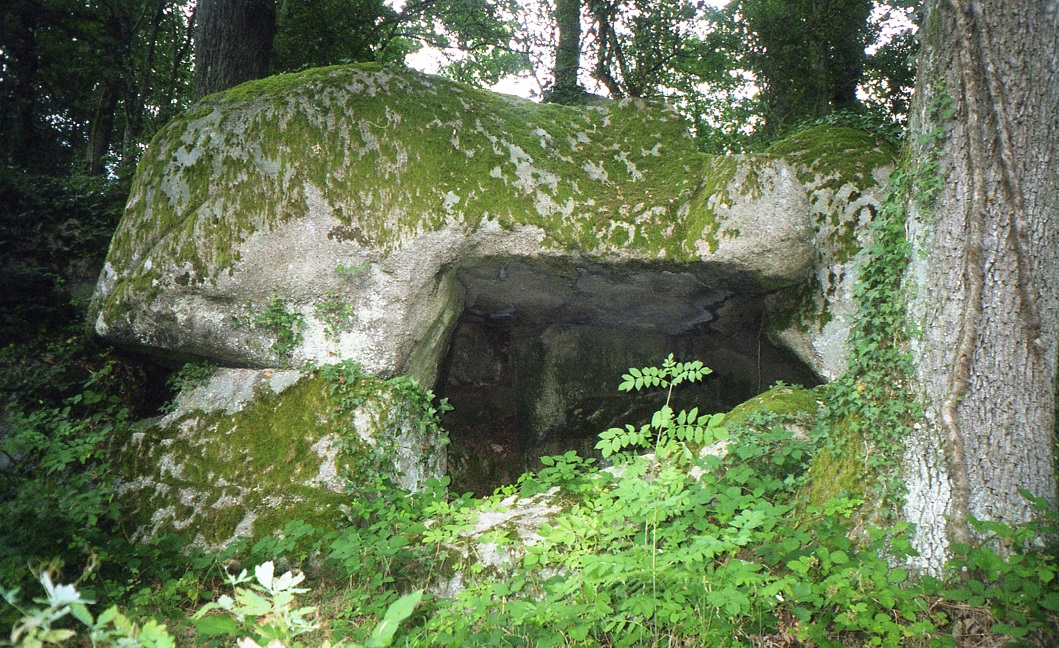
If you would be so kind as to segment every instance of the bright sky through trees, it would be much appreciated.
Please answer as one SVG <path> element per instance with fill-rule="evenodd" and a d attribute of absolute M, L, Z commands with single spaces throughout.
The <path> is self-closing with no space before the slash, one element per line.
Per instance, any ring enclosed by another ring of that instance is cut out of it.
<path fill-rule="evenodd" d="M 406 63 L 410 67 L 427 73 L 436 74 L 449 62 L 463 59 L 466 54 L 457 50 L 447 52 L 425 45 L 423 48 L 407 56 Z M 542 93 L 541 79 L 530 72 L 525 72 L 519 75 L 509 75 L 490 88 L 495 91 L 526 98 L 539 99 Z M 552 28 L 539 20 L 534 20 L 533 16 L 545 14 L 550 0 L 523 0 L 521 4 L 529 9 L 526 13 L 527 27 L 543 31 Z M 592 79 L 582 77 L 581 82 L 586 84 L 588 90 L 593 93 L 606 94 L 606 90 Z M 706 5 L 716 8 L 725 7 L 731 0 L 705 0 Z M 545 69 L 551 71 L 550 61 L 552 57 L 550 52 L 542 52 L 537 55 L 549 62 Z M 391 0 L 388 4 L 396 9 L 403 7 L 406 0 Z M 583 14 L 583 29 L 586 31 L 592 26 Z"/>

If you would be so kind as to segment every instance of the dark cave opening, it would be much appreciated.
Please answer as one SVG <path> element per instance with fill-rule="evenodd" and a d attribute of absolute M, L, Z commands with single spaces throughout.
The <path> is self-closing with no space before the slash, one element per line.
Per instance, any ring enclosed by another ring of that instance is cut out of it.
<path fill-rule="evenodd" d="M 518 308 L 466 308 L 456 325 L 435 391 L 454 407 L 441 418 L 450 436 L 448 471 L 453 491 L 487 495 L 500 485 L 514 483 L 524 471 L 540 469 L 540 457 L 574 451 L 586 457 L 599 457 L 594 447 L 599 433 L 610 427 L 641 426 L 666 401 L 664 391 L 619 392 L 617 388 L 628 367 L 659 366 L 671 352 L 680 361 L 700 360 L 715 372 L 700 383 L 687 384 L 674 392 L 673 406 L 678 410 L 698 407 L 701 412 L 724 412 L 780 382 L 815 386 L 820 380 L 794 356 L 770 344 L 763 334 L 761 300 L 757 299 L 739 309 L 740 316 L 722 326 L 694 326 L 684 332 L 581 318 L 575 322 L 546 317 L 518 317 Z"/>

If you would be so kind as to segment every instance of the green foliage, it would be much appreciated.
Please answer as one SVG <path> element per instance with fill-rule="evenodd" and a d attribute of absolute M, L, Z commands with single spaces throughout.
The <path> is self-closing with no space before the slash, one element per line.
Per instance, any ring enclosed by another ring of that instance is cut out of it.
<path fill-rule="evenodd" d="M 287 303 L 278 295 L 273 295 L 263 312 L 257 312 L 251 303 L 247 301 L 246 308 L 247 314 L 242 317 L 233 317 L 232 325 L 236 327 L 260 327 L 274 335 L 275 339 L 270 347 L 271 351 L 281 359 L 289 359 L 291 352 L 303 341 L 303 333 L 306 323 L 303 315 L 296 309 L 290 310 Z"/>
<path fill-rule="evenodd" d="M 303 574 L 294 575 L 289 571 L 276 578 L 273 562 L 265 562 L 254 569 L 254 578 L 257 582 L 245 587 L 239 587 L 252 580 L 245 569 L 237 576 L 228 575 L 228 579 L 235 592 L 235 598 L 223 594 L 216 602 L 207 603 L 194 615 L 195 625 L 200 632 L 207 635 L 248 636 L 259 644 L 267 644 L 276 640 L 285 646 L 304 646 L 300 642 L 291 644 L 295 637 L 317 630 L 317 625 L 310 617 L 317 609 L 313 607 L 292 607 L 298 595 L 306 593 L 309 589 L 296 587 L 305 579 Z M 207 616 L 212 610 L 224 610 L 234 616 L 221 615 Z"/>
<path fill-rule="evenodd" d="M 409 48 L 407 42 L 394 41 L 390 31 L 383 28 L 383 23 L 394 21 L 398 13 L 381 0 L 327 0 L 322 2 L 284 2 L 277 7 L 276 32 L 272 45 L 271 66 L 273 73 L 295 71 L 344 63 L 375 61 L 402 61 Z"/>
<path fill-rule="evenodd" d="M 183 367 L 169 376 L 166 382 L 167 386 L 174 395 L 186 390 L 194 389 L 204 385 L 217 368 L 217 364 L 207 361 L 185 363 Z M 175 398 L 162 406 L 162 411 L 172 411 L 176 406 Z"/>
<path fill-rule="evenodd" d="M 315 307 L 317 315 L 325 322 L 325 335 L 330 339 L 337 341 L 342 331 L 356 320 L 356 310 L 351 303 L 341 300 L 333 291 L 329 291 L 327 298 L 318 302 Z"/>
<path fill-rule="evenodd" d="M 693 124 L 696 137 L 706 151 L 717 153 L 765 149 L 775 141 L 838 113 L 837 123 L 857 127 L 857 121 L 865 121 L 870 131 L 892 139 L 904 129 L 913 83 L 914 30 L 908 27 L 911 12 L 902 1 L 877 3 L 858 0 L 801 1 L 743 0 L 706 15 L 708 28 L 704 43 L 707 54 L 702 60 L 714 69 L 702 77 L 698 86 L 679 93 L 676 103 Z M 883 22 L 892 15 L 905 16 L 899 31 L 868 19 L 873 6 L 887 8 Z M 862 101 L 857 92 L 867 91 Z M 883 125 L 882 134 L 873 127 Z M 875 53 L 864 53 L 867 46 Z"/>
<path fill-rule="evenodd" d="M 802 0 L 742 0 L 737 4 L 739 13 L 746 22 L 749 38 L 745 43 L 747 62 L 762 86 L 760 104 L 767 129 L 777 133 L 786 125 L 808 119 L 820 118 L 835 110 L 851 110 L 857 106 L 856 89 L 864 70 L 865 49 L 870 42 L 869 18 L 872 7 L 871 0 L 832 0 L 825 2 Z"/>
<path fill-rule="evenodd" d="M 898 524 L 887 530 L 866 527 L 852 540 L 850 521 L 862 502 L 839 496 L 819 506 L 797 504 L 800 483 L 817 444 L 792 432 L 784 415 L 752 414 L 733 430 L 726 455 L 685 460 L 656 443 L 653 455 L 629 456 L 620 468 L 600 471 L 572 453 L 544 461 L 546 469 L 519 482 L 524 495 L 553 492 L 565 505 L 539 529 L 540 540 L 526 548 L 523 558 L 501 577 L 480 580 L 448 603 L 440 603 L 416 637 L 415 645 L 569 645 L 648 646 L 675 645 L 958 645 L 965 620 L 972 615 L 999 636 L 1026 637 L 1045 646 L 1057 632 L 1054 556 L 1029 547 L 1056 519 L 1041 500 L 1042 520 L 1017 531 L 997 523 L 989 527 L 1007 540 L 1007 563 L 986 545 L 964 550 L 973 564 L 955 563 L 971 577 L 954 587 L 928 578 L 916 581 L 899 563 L 911 553 L 907 524 Z M 627 373 L 624 388 L 635 389 L 638 380 L 661 387 L 681 373 L 671 359 L 664 367 Z M 624 446 L 647 446 L 646 434 Z M 1006 578 L 1007 590 L 995 586 Z"/>
<path fill-rule="evenodd" d="M 88 283 L 93 284 L 128 194 L 129 183 L 79 175 L 61 177 L 21 173 L 0 165 L 0 264 L 0 338 L 8 342 L 30 342 L 45 329 L 62 327 L 83 316 L 77 311 L 87 300 Z"/>
<path fill-rule="evenodd" d="M 630 368 L 628 373 L 623 375 L 619 390 L 628 392 L 645 388 L 661 387 L 668 390 L 666 404 L 652 416 L 652 422 L 636 430 L 631 424 L 623 428 L 612 428 L 600 434 L 600 440 L 595 446 L 605 459 L 621 451 L 636 451 L 654 447 L 657 451 L 674 452 L 679 445 L 689 457 L 686 444 L 693 444 L 697 447 L 728 439 L 728 434 L 722 424 L 724 419 L 724 414 L 699 415 L 697 408 L 675 413 L 669 405 L 674 388 L 685 382 L 697 382 L 713 371 L 698 361 L 684 363 L 676 361 L 671 353 L 661 367 Z"/>
<path fill-rule="evenodd" d="M 349 266 L 342 264 L 336 265 L 335 272 L 341 275 L 352 276 L 369 268 L 371 264 L 369 261 L 365 261 L 359 264 Z"/>
<path fill-rule="evenodd" d="M 188 0 L 166 0 L 157 4 L 136 0 L 91 4 L 76 0 L 21 0 L 0 5 L 0 101 L 3 126 L 0 130 L 0 165 L 60 176 L 80 169 L 100 176 L 108 169 L 124 176 L 132 173 L 140 150 L 158 128 L 187 105 L 191 73 L 190 26 L 193 3 Z"/>
<path fill-rule="evenodd" d="M 526 69 L 526 57 L 510 51 L 511 25 L 517 7 L 516 3 L 479 0 L 445 0 L 422 3 L 408 3 L 398 8 L 380 0 L 326 0 L 318 2 L 289 2 L 279 5 L 270 66 L 273 73 L 299 71 L 309 68 L 361 62 L 403 63 L 407 55 L 425 45 L 444 50 L 459 52 L 459 62 L 452 70 L 454 78 L 480 84 L 494 83 L 505 73 Z"/>
<path fill-rule="evenodd" d="M 393 479 L 398 475 L 394 460 L 399 451 L 398 442 L 407 444 L 426 454 L 434 452 L 448 443 L 448 436 L 441 426 L 440 415 L 451 408 L 445 399 L 438 401 L 431 390 L 421 388 L 415 379 L 399 376 L 386 381 L 364 374 L 358 363 L 347 361 L 319 368 L 327 382 L 328 397 L 333 407 L 339 432 L 345 443 L 343 453 L 349 467 L 343 474 L 347 492 L 353 499 L 345 514 L 351 520 L 373 518 L 372 509 L 380 499 L 386 500 L 389 509 L 382 511 L 388 520 L 391 513 L 409 512 L 399 501 L 402 492 Z M 355 428 L 356 419 L 353 415 L 371 397 L 375 404 L 382 383 L 391 391 L 383 410 L 374 413 L 377 436 L 373 442 L 366 444 Z M 433 479 L 422 486 L 433 489 Z M 395 528 L 402 526 L 390 519 Z"/>
<path fill-rule="evenodd" d="M 396 626 L 407 624 L 406 645 L 578 645 L 653 646 L 680 644 L 735 646 L 801 643 L 811 645 L 958 645 L 964 628 L 975 624 L 998 636 L 1046 646 L 1059 634 L 1059 593 L 1054 552 L 1038 543 L 1056 532 L 1059 518 L 1043 499 L 1035 502 L 1041 518 L 1019 528 L 988 522 L 974 522 L 987 541 L 955 548 L 957 581 L 917 580 L 899 565 L 910 552 L 907 525 L 850 532 L 860 501 L 840 495 L 815 505 L 798 500 L 813 456 L 827 439 L 804 436 L 808 416 L 759 409 L 729 417 L 668 412 L 664 406 L 636 436 L 600 435 L 614 447 L 616 466 L 602 470 L 574 453 L 543 459 L 544 469 L 482 501 L 448 495 L 444 480 L 411 497 L 382 479 L 373 491 L 358 490 L 345 509 L 346 527 L 333 531 L 293 520 L 278 535 L 232 547 L 223 555 L 181 554 L 182 546 L 166 538 L 120 554 L 124 570 L 101 578 L 94 594 L 49 581 L 37 606 L 18 605 L 17 591 L 3 590 L 16 611 L 13 644 L 30 646 L 34 640 L 73 641 L 74 632 L 100 646 L 169 646 L 175 636 L 197 635 L 199 642 L 217 646 L 238 637 L 243 645 L 384 646 L 397 639 Z M 498 529 L 474 540 L 468 534 L 478 518 L 511 497 L 548 497 L 558 504 L 529 545 L 501 570 L 475 562 L 479 541 L 515 549 L 509 529 Z M 699 362 L 678 362 L 671 356 L 659 367 L 630 369 L 622 378 L 622 390 L 673 389 L 709 373 Z M 348 408 L 357 403 L 366 379 L 353 364 L 330 369 L 336 403 Z M 259 566 L 223 576 L 234 592 L 210 596 L 215 569 L 236 557 Z M 424 597 L 423 586 L 450 580 L 457 569 L 468 587 L 453 599 Z M 698 426 L 706 437 L 727 438 L 727 453 L 714 457 L 694 452 Z M 310 579 L 291 571 L 278 576 L 273 557 L 315 573 L 315 604 L 302 604 Z M 401 380 L 401 390 L 417 390 L 427 426 L 433 425 L 432 398 L 411 381 Z M 108 609 L 95 618 L 87 609 L 102 594 L 112 599 Z M 198 609 L 190 625 L 184 616 Z"/>
<path fill-rule="evenodd" d="M 594 24 L 591 33 L 594 41 L 595 59 L 591 77 L 607 88 L 612 97 L 646 97 L 664 95 L 665 90 L 675 88 L 688 89 L 710 77 L 709 61 L 716 62 L 716 54 L 697 36 L 696 23 L 705 11 L 702 4 L 686 0 L 594 0 L 586 3 L 589 15 Z"/>
<path fill-rule="evenodd" d="M 435 407 L 436 398 L 432 390 L 422 388 L 416 379 L 408 376 L 396 376 L 388 381 L 397 391 L 405 408 L 404 412 L 411 416 L 418 431 L 421 435 L 430 434 L 441 436 L 445 435 L 441 425 L 440 416 L 453 408 L 448 403 L 447 399 L 439 399 Z"/>
<path fill-rule="evenodd" d="M 46 571 L 40 574 L 39 581 L 45 591 L 46 597 L 33 599 L 37 606 L 22 607 L 18 601 L 19 589 L 6 590 L 0 587 L 0 593 L 6 601 L 20 613 L 21 617 L 11 629 L 10 645 L 20 648 L 40 648 L 46 645 L 58 645 L 77 636 L 77 632 L 68 628 L 54 627 L 67 616 L 71 616 L 85 627 L 87 636 L 94 646 L 120 646 L 124 648 L 173 648 L 175 642 L 163 626 L 150 619 L 142 625 L 135 623 L 112 606 L 94 619 L 87 607 L 95 602 L 84 598 L 74 585 L 53 585 L 51 574 Z"/>
<path fill-rule="evenodd" d="M 855 111 L 840 110 L 831 113 L 806 125 L 798 127 L 796 131 L 806 127 L 823 125 L 834 126 L 843 126 L 870 133 L 892 145 L 895 149 L 899 149 L 904 139 L 905 131 L 905 126 L 894 120 L 894 114 L 872 111 Z"/>
<path fill-rule="evenodd" d="M 361 648 L 361 644 L 341 642 L 332 645 L 330 640 L 302 643 L 294 638 L 318 631 L 317 608 L 313 606 L 297 607 L 298 595 L 309 593 L 310 589 L 297 587 L 304 579 L 304 575 L 287 572 L 277 577 L 273 561 L 268 561 L 255 567 L 253 580 L 244 568 L 237 577 L 225 572 L 229 583 L 234 589 L 235 597 L 223 595 L 216 601 L 203 606 L 192 616 L 201 641 L 222 637 L 238 638 L 237 644 L 243 648 L 280 645 L 289 648 L 312 646 L 323 648 Z M 53 585 L 51 573 L 44 571 L 38 578 L 47 596 L 33 600 L 39 605 L 23 607 L 18 600 L 19 588 L 8 590 L 0 587 L 0 595 L 21 614 L 11 631 L 10 645 L 19 648 L 41 648 L 46 645 L 59 645 L 81 636 L 100 648 L 174 648 L 175 640 L 164 626 L 151 618 L 139 625 L 112 605 L 95 619 L 87 607 L 95 602 L 85 599 L 75 585 Z M 417 590 L 399 598 L 387 607 L 383 617 L 362 648 L 385 648 L 393 644 L 395 635 L 400 626 L 413 612 L 422 599 L 423 590 Z M 83 633 L 55 626 L 69 615 L 85 627 Z M 223 610 L 231 615 L 209 615 L 216 610 Z"/>
<path fill-rule="evenodd" d="M 6 463 L 0 473 L 0 542 L 5 549 L 0 559 L 0 576 L 10 579 L 28 562 L 61 556 L 76 562 L 81 552 L 105 542 L 104 526 L 118 518 L 111 473 L 104 451 L 108 440 L 128 424 L 129 411 L 118 395 L 110 392 L 110 382 L 118 364 L 112 361 L 93 372 L 76 393 L 63 397 L 57 405 L 13 402 L 2 412 L 6 428 L 0 436 L 0 455 Z"/>
<path fill-rule="evenodd" d="M 1059 526 L 1059 514 L 1046 499 L 1035 497 L 1027 491 L 1019 491 L 1033 503 L 1038 517 L 1019 527 L 971 518 L 970 522 L 977 535 L 984 539 L 975 545 L 956 544 L 953 548 L 954 557 L 948 566 L 962 576 L 952 583 L 939 587 L 939 595 L 952 606 L 954 617 L 967 607 L 989 610 L 990 631 L 1030 645 L 1051 645 L 1059 638 L 1059 586 L 1056 582 L 1059 574 L 1054 543 Z M 1042 541 L 1049 542 L 1051 546 L 1042 546 Z"/>
<path fill-rule="evenodd" d="M 890 36 L 890 40 L 884 43 L 868 58 L 861 84 L 861 88 L 866 95 L 864 102 L 870 113 L 885 115 L 888 121 L 902 125 L 906 125 L 915 82 L 916 57 L 919 49 L 919 42 L 914 30 L 906 28 Z M 910 22 L 912 17 L 910 10 L 890 7 L 894 13 L 901 11 Z"/>
<path fill-rule="evenodd" d="M 946 123 L 953 116 L 952 101 L 942 85 L 935 89 L 928 113 L 933 125 L 919 143 L 923 150 L 915 166 L 901 165 L 890 176 L 888 193 L 869 229 L 872 243 L 858 268 L 859 279 L 853 291 L 858 310 L 849 338 L 849 368 L 843 376 L 826 386 L 827 410 L 821 423 L 824 436 L 843 429 L 843 434 L 831 435 L 830 453 L 862 453 L 861 460 L 872 476 L 880 476 L 883 487 L 879 500 L 894 506 L 902 495 L 903 484 L 895 469 L 903 448 L 903 442 L 922 415 L 921 407 L 910 392 L 913 367 L 908 345 L 912 332 L 907 317 L 907 298 L 904 277 L 910 258 L 912 246 L 906 235 L 907 206 L 913 200 L 925 214 L 929 214 L 940 183 L 938 150 L 946 132 Z M 849 439 L 862 439 L 863 447 L 850 448 Z"/>
<path fill-rule="evenodd" d="M 955 114 L 952 97 L 949 93 L 943 78 L 933 89 L 932 98 L 927 107 L 927 122 L 931 127 L 920 135 L 917 144 L 920 150 L 915 168 L 911 172 L 911 184 L 906 189 L 926 215 L 930 213 L 937 195 L 942 188 L 940 170 L 941 146 L 947 136 L 949 126 Z"/>

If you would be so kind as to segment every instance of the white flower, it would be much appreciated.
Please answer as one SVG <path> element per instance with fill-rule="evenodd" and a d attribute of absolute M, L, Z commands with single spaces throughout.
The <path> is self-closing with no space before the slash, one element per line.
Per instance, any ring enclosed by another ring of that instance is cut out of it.
<path fill-rule="evenodd" d="M 50 574 L 46 571 L 41 574 L 40 580 L 46 592 L 48 604 L 52 607 L 56 608 L 71 604 L 82 604 L 87 605 L 95 602 L 82 599 L 80 594 L 76 589 L 74 585 L 53 585 Z"/>
<path fill-rule="evenodd" d="M 268 561 L 255 567 L 255 575 L 259 583 L 267 590 L 272 591 L 273 587 L 274 565 L 272 561 Z"/>

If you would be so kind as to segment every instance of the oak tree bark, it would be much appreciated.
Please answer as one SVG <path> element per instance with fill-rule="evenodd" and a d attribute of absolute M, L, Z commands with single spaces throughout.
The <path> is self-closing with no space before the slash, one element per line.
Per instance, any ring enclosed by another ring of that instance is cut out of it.
<path fill-rule="evenodd" d="M 196 13 L 195 62 L 193 89 L 194 99 L 230 88 L 243 82 L 264 77 L 268 74 L 268 65 L 276 23 L 276 8 L 274 0 L 199 0 Z"/>
<path fill-rule="evenodd" d="M 911 139 L 920 176 L 931 175 L 941 183 L 931 209 L 912 204 L 907 230 L 914 249 L 905 285 L 910 289 L 909 313 L 914 330 L 912 350 L 918 388 L 928 416 L 909 441 L 904 463 L 907 493 L 905 516 L 917 525 L 915 544 L 922 570 L 940 574 L 952 543 L 975 537 L 968 517 L 1016 524 L 1029 518 L 1032 508 L 1018 489 L 1055 501 L 1054 448 L 1056 355 L 1059 306 L 1059 2 L 1055 0 L 931 0 L 926 3 Z M 931 108 L 942 104 L 944 92 L 951 96 L 954 112 L 948 117 Z M 944 134 L 932 153 L 932 133 Z"/>

